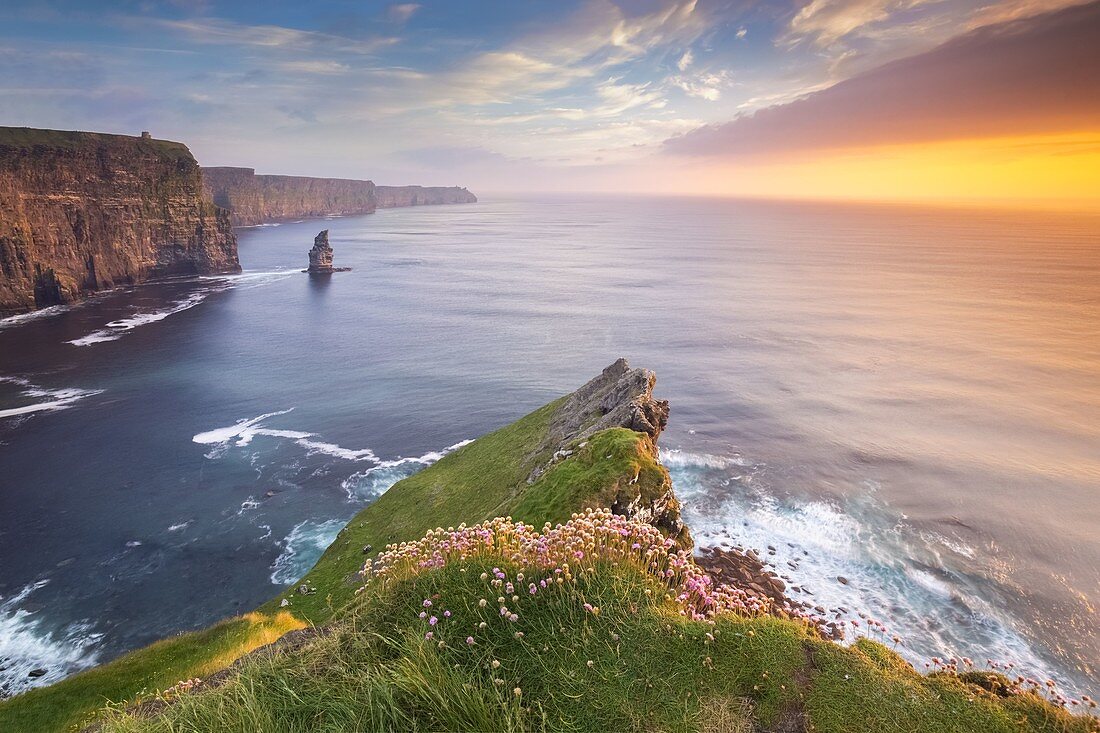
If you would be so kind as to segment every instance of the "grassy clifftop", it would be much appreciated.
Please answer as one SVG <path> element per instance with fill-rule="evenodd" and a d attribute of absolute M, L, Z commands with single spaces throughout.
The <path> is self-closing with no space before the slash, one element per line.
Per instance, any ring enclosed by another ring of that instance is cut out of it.
<path fill-rule="evenodd" d="M 0 127 L 0 147 L 32 150 L 36 147 L 64 149 L 74 149 L 107 145 L 127 146 L 142 152 L 151 152 L 171 157 L 192 159 L 191 153 L 185 145 L 178 142 L 124 135 L 77 131 L 67 131 L 20 127 Z"/>
<path fill-rule="evenodd" d="M 821 731 L 1100 732 L 1093 718 L 1075 717 L 1032 692 L 1011 692 L 1003 679 L 990 675 L 920 674 L 887 647 L 868 638 L 846 647 L 826 639 L 810 621 L 776 614 L 742 593 L 713 593 L 684 549 L 691 547 L 666 472 L 656 460 L 656 439 L 667 416 L 667 405 L 652 398 L 653 375 L 618 362 L 582 389 L 464 447 L 395 486 L 350 522 L 304 579 L 254 613 L 135 652 L 110 664 L 0 704 L 0 731 L 60 731 L 86 722 L 97 711 L 102 731 L 448 731 L 452 730 Z M 216 680 L 168 689 L 181 680 L 200 678 L 290 629 L 307 627 L 293 642 L 249 654 Z M 575 512 L 609 507 L 630 520 L 604 513 L 570 519 Z M 145 701 L 136 708 L 103 710 L 106 702 Z M 373 567 L 364 588 L 363 562 Z M 535 528 L 564 522 L 562 530 Z M 488 522 L 476 531 L 460 526 Z"/>

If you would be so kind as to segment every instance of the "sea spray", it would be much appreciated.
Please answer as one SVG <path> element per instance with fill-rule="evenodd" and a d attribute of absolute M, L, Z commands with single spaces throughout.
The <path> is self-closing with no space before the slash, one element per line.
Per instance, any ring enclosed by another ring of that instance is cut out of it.
<path fill-rule="evenodd" d="M 1014 662 L 1033 674 L 1054 679 L 1065 689 L 1075 689 L 1073 682 L 1059 676 L 1047 653 L 1021 630 L 1025 625 L 1008 614 L 1009 603 L 988 601 L 1006 592 L 974 566 L 975 550 L 961 540 L 914 527 L 878 500 L 872 486 L 866 486 L 854 497 L 842 501 L 783 496 L 762 486 L 759 476 L 764 466 L 736 456 L 727 457 L 662 449 L 661 460 L 669 469 L 675 491 L 683 504 L 683 515 L 699 547 L 733 545 L 758 551 L 787 580 L 792 598 L 812 605 L 848 609 L 852 618 L 862 614 L 881 620 L 904 641 L 897 651 L 920 669 L 931 658 L 990 658 Z"/>

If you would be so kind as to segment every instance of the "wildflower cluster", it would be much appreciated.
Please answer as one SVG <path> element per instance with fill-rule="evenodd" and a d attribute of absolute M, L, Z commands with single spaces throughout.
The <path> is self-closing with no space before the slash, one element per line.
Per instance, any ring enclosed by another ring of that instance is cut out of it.
<path fill-rule="evenodd" d="M 986 669 L 982 670 L 970 657 L 950 658 L 933 657 L 923 666 L 938 674 L 947 674 L 953 676 L 962 676 L 973 681 L 975 673 L 989 672 L 997 675 L 1000 692 L 1009 695 L 1032 693 L 1042 696 L 1054 703 L 1070 709 L 1087 709 L 1092 712 L 1098 709 L 1098 703 L 1087 695 L 1082 695 L 1077 699 L 1068 696 L 1060 691 L 1056 682 L 1051 679 L 1043 680 L 1017 673 L 1015 663 L 996 662 L 992 659 L 986 659 Z"/>
<path fill-rule="evenodd" d="M 361 572 L 369 582 L 387 582 L 407 578 L 450 563 L 477 560 L 497 560 L 545 575 L 541 580 L 524 584 L 521 573 L 513 583 L 497 568 L 491 581 L 497 589 L 501 617 L 514 621 L 516 614 L 508 606 L 509 600 L 518 601 L 518 594 L 535 595 L 550 585 L 571 582 L 578 573 L 595 572 L 594 566 L 604 562 L 635 568 L 665 584 L 668 597 L 676 603 L 682 615 L 697 621 L 728 613 L 749 618 L 775 612 L 772 601 L 748 589 L 714 583 L 686 551 L 679 550 L 652 525 L 613 514 L 609 509 L 590 509 L 557 526 L 546 525 L 540 530 L 509 518 L 497 518 L 481 524 L 430 530 L 422 539 L 388 546 L 373 563 L 368 563 Z M 584 610 L 598 616 L 599 608 L 586 603 Z M 788 611 L 783 615 L 799 615 Z"/>
<path fill-rule="evenodd" d="M 171 687 L 163 691 L 160 696 L 164 699 L 170 699 L 191 691 L 201 685 L 203 681 L 199 678 L 188 678 L 190 679 L 180 681 Z"/>

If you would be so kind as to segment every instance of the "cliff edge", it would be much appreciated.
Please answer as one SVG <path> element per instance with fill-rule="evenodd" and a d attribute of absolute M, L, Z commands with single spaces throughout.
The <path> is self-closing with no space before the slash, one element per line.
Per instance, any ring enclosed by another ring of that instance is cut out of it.
<path fill-rule="evenodd" d="M 203 183 L 206 194 L 215 204 L 229 210 L 233 226 L 250 226 L 281 219 L 352 215 L 372 213 L 376 208 L 374 182 L 363 180 L 256 174 L 254 169 L 239 167 L 203 167 L 202 172 Z"/>
<path fill-rule="evenodd" d="M 203 198 L 200 168 L 185 144 L 146 137 L 0 127 L 0 316 L 73 301 L 91 293 L 160 276 L 240 272 L 236 243 L 227 213 Z"/>
<path fill-rule="evenodd" d="M 376 186 L 371 180 L 365 180 L 258 174 L 250 167 L 204 167 L 202 171 L 205 194 L 217 205 L 230 211 L 233 226 L 250 226 L 285 219 L 369 214 L 380 208 L 466 203 L 476 202 L 477 198 L 465 188 L 454 187 L 394 186 Z"/>
<path fill-rule="evenodd" d="M 176 730 L 339 730 L 587 730 L 807 733 L 901 730 L 917 733 L 1100 733 L 1100 721 L 1071 711 L 995 671 L 945 669 L 922 675 L 871 629 L 849 646 L 836 644 L 824 623 L 801 608 L 785 608 L 782 595 L 723 569 L 717 574 L 693 559 L 667 474 L 656 458 L 656 441 L 667 420 L 668 404 L 653 397 L 654 374 L 618 360 L 578 390 L 447 454 L 436 463 L 399 482 L 350 520 L 308 574 L 255 612 L 159 642 L 95 669 L 0 703 L 0 729 L 54 731 L 92 722 L 96 733 L 165 733 Z"/>

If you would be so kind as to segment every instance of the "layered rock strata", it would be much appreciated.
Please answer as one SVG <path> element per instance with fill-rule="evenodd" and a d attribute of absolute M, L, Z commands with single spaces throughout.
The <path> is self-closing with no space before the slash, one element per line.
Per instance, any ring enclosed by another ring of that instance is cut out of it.
<path fill-rule="evenodd" d="M 202 171 L 203 183 L 207 196 L 217 205 L 229 210 L 233 226 L 247 226 L 285 219 L 366 214 L 372 213 L 376 208 L 374 183 L 368 180 L 361 180 L 275 175 L 257 175 L 252 168 L 230 167 L 204 167 Z"/>
<path fill-rule="evenodd" d="M 227 213 L 203 198 L 201 170 L 186 146 L 181 143 L 121 135 L 0 127 L 0 316 L 70 302 L 94 292 L 161 276 L 240 272 L 236 242 Z"/>

